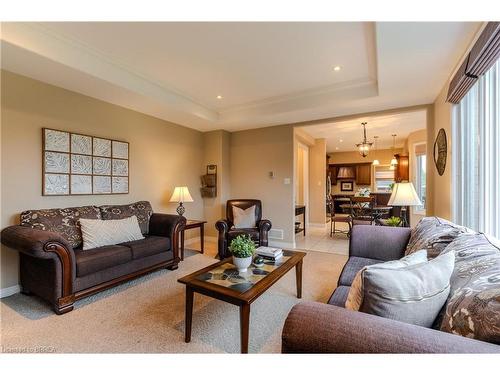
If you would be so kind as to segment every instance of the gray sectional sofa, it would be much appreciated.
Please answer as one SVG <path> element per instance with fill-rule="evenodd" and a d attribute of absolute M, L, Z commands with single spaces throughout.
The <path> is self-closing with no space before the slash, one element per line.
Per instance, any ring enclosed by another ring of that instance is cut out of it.
<path fill-rule="evenodd" d="M 338 285 L 327 304 L 316 302 L 302 302 L 293 307 L 285 323 L 282 334 L 282 353 L 500 353 L 500 246 L 488 237 L 438 218 L 426 218 L 414 229 L 377 226 L 353 226 L 349 248 L 349 258 L 339 278 Z M 431 329 L 344 308 L 350 287 L 357 272 L 366 266 L 400 258 L 420 249 L 426 249 L 430 258 L 443 252 L 455 250 L 455 268 L 450 281 L 450 294 L 446 303 Z"/>

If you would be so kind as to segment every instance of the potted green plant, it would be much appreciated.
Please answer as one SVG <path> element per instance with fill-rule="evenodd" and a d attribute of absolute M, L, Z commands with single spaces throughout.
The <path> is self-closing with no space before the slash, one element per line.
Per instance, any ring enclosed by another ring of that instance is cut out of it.
<path fill-rule="evenodd" d="M 231 241 L 230 250 L 233 256 L 233 264 L 235 265 L 239 272 L 246 272 L 248 267 L 251 265 L 255 248 L 255 244 L 248 235 L 240 235 Z"/>
<path fill-rule="evenodd" d="M 394 227 L 402 225 L 401 224 L 401 219 L 398 217 L 393 216 L 388 219 L 387 220 L 386 222 L 388 226 L 394 226 Z"/>

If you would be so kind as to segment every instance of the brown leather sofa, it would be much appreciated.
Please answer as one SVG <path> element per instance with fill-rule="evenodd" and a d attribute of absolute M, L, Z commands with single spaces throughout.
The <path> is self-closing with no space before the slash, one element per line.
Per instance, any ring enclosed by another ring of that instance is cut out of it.
<path fill-rule="evenodd" d="M 178 235 L 185 225 L 185 218 L 175 215 L 153 213 L 149 202 L 142 201 L 127 205 L 89 206 L 60 209 L 34 210 L 26 211 L 21 214 L 21 224 L 5 228 L 1 233 L 1 243 L 20 252 L 20 280 L 23 293 L 36 295 L 52 304 L 57 315 L 72 311 L 74 301 L 160 268 L 177 269 L 180 260 L 179 253 Z M 145 239 L 82 251 L 82 240 L 78 222 L 78 218 L 109 219 L 119 219 L 136 215 Z"/>
<path fill-rule="evenodd" d="M 242 234 L 247 235 L 259 246 L 268 246 L 268 233 L 272 226 L 271 221 L 262 218 L 262 204 L 260 200 L 252 199 L 235 199 L 233 200 L 228 200 L 226 206 L 226 219 L 217 221 L 216 225 L 215 225 L 218 231 L 218 255 L 219 259 L 223 259 L 232 255 L 228 247 L 233 239 Z M 233 210 L 233 206 L 243 209 L 246 209 L 255 206 L 255 226 L 252 228 L 234 228 Z"/>

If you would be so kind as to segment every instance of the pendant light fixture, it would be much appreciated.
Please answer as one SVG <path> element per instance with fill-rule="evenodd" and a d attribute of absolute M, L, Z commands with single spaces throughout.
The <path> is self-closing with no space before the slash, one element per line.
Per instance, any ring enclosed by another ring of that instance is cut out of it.
<path fill-rule="evenodd" d="M 355 144 L 358 149 L 358 150 L 362 157 L 366 157 L 368 155 L 370 148 L 373 144 L 372 142 L 368 142 L 366 136 L 366 126 L 367 122 L 362 122 L 361 124 L 363 128 L 363 140 L 361 143 Z"/>
<path fill-rule="evenodd" d="M 392 153 L 393 151 L 393 158 L 392 158 L 390 163 L 391 167 L 395 167 L 398 163 L 398 162 L 394 153 L 395 151 L 395 142 L 396 134 L 392 134 L 393 140 Z M 391 168 L 392 170 L 396 168 Z"/>
<path fill-rule="evenodd" d="M 375 158 L 372 163 L 375 167 L 376 166 L 380 165 L 380 163 L 378 159 L 376 158 L 377 146 L 377 139 L 379 138 L 378 136 L 374 136 L 374 153 Z"/>

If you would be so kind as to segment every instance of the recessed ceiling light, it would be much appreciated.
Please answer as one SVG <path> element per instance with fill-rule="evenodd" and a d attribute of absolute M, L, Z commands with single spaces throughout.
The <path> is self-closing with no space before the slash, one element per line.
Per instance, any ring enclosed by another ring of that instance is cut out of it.
<path fill-rule="evenodd" d="M 341 69 L 341 67 L 340 66 L 336 66 L 332 69 L 334 69 L 334 71 L 340 71 Z"/>
<path fill-rule="evenodd" d="M 339 150 L 339 147 L 335 147 L 335 150 Z"/>
<path fill-rule="evenodd" d="M 216 98 L 220 100 L 221 98 L 222 100 L 222 96 L 220 95 L 219 94 Z"/>
<path fill-rule="evenodd" d="M 341 143 L 344 141 L 341 139 L 338 141 Z"/>

